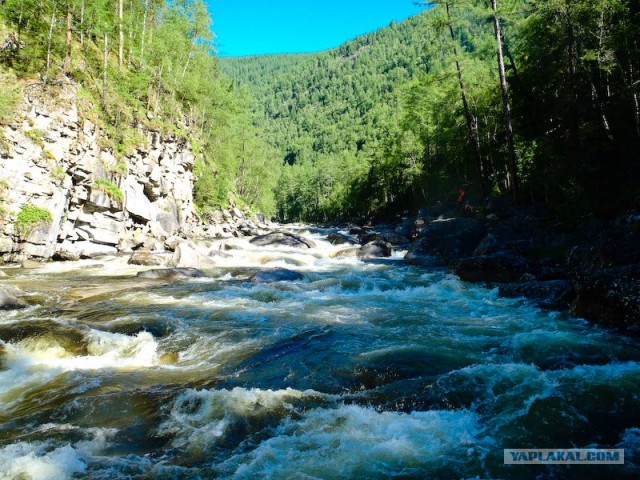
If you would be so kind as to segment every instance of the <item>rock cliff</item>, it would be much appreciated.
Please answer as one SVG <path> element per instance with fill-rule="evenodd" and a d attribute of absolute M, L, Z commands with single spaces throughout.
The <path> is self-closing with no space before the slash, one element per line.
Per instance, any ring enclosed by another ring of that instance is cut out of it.
<path fill-rule="evenodd" d="M 144 141 L 131 152 L 117 156 L 99 127 L 79 114 L 79 98 L 77 86 L 71 82 L 46 91 L 38 84 L 26 85 L 23 103 L 17 108 L 14 121 L 0 132 L 0 253 L 5 261 L 20 261 L 28 258 L 45 259 L 53 257 L 72 259 L 131 250 L 144 244 L 151 249 L 168 237 L 187 232 L 188 224 L 196 219 L 193 201 L 193 177 L 194 156 L 187 140 L 140 127 L 139 132 Z M 23 225 L 25 206 L 33 206 L 32 210 L 50 213 Z"/>

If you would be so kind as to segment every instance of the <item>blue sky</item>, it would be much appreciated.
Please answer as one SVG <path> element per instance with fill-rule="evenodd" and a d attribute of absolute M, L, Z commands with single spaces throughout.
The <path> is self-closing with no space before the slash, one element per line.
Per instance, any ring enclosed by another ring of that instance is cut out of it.
<path fill-rule="evenodd" d="M 415 5 L 415 0 L 206 0 L 214 21 L 214 30 L 217 36 L 218 52 L 220 56 L 235 56 L 277 53 L 312 52 L 335 47 L 361 34 L 370 32 L 387 25 L 393 20 L 400 21 L 420 12 L 422 8 Z"/>

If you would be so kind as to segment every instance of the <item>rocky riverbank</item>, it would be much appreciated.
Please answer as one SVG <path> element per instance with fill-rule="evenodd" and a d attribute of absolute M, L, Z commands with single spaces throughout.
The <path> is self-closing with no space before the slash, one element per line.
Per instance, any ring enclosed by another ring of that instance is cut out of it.
<path fill-rule="evenodd" d="M 609 223 L 593 222 L 574 229 L 566 229 L 550 215 L 544 206 L 518 208 L 493 208 L 482 218 L 465 217 L 455 205 L 443 205 L 435 208 L 421 210 L 415 218 L 406 217 L 395 223 L 352 229 L 353 238 L 335 238 L 342 242 L 357 240 L 366 250 L 373 240 L 407 249 L 406 263 L 425 267 L 446 266 L 463 280 L 471 282 L 483 282 L 497 286 L 501 296 L 516 298 L 525 297 L 541 308 L 564 310 L 569 309 L 573 315 L 612 326 L 637 329 L 640 324 L 640 211 L 629 211 Z"/>
<path fill-rule="evenodd" d="M 39 83 L 27 85 L 23 102 L 17 108 L 14 121 L 0 132 L 0 255 L 5 262 L 44 261 L 49 259 L 74 260 L 130 252 L 141 249 L 157 252 L 172 251 L 179 242 L 188 238 L 255 235 L 267 228 L 267 221 L 261 216 L 250 218 L 247 212 L 233 205 L 227 210 L 214 213 L 204 220 L 197 215 L 193 201 L 195 155 L 187 138 L 164 133 L 147 125 L 138 125 L 139 142 L 126 151 L 118 151 L 110 141 L 109 134 L 82 113 L 83 100 L 76 84 L 70 81 L 59 86 L 46 89 Z"/>

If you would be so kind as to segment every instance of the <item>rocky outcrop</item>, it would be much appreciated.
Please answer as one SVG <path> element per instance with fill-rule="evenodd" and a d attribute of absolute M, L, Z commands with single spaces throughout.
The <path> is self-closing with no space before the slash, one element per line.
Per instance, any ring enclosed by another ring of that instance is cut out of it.
<path fill-rule="evenodd" d="M 3 215 L 0 221 L 0 253 L 6 261 L 20 261 L 26 258 L 47 259 L 55 255 L 60 259 L 87 258 L 124 251 L 143 245 L 148 238 L 163 240 L 173 235 L 186 232 L 189 221 L 195 221 L 192 192 L 194 157 L 188 141 L 173 135 L 163 136 L 160 132 L 139 127 L 140 144 L 126 154 L 117 154 L 101 129 L 89 120 L 81 117 L 78 107 L 79 98 L 76 85 L 70 82 L 45 92 L 40 85 L 29 85 L 13 124 L 3 129 L 4 147 L 0 155 L 0 183 Z M 38 224 L 28 232 L 19 232 L 15 223 L 22 208 L 28 204 L 50 211 L 52 221 Z"/>

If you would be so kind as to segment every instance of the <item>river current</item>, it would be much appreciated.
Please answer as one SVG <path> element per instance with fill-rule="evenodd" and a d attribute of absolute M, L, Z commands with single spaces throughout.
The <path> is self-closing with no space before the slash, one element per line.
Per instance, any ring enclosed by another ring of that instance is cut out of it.
<path fill-rule="evenodd" d="M 127 266 L 127 258 L 50 264 L 36 271 L 6 269 L 8 282 L 30 292 L 30 309 L 0 313 L 0 478 L 39 479 L 90 478 L 195 479 L 199 478 L 284 479 L 640 478 L 640 350 L 637 340 L 561 313 L 539 310 L 522 300 L 498 298 L 497 289 L 463 283 L 445 270 L 406 266 L 399 251 L 390 259 L 369 262 L 331 257 L 341 249 L 322 240 L 328 231 L 300 229 L 296 231 L 316 240 L 317 248 L 305 250 L 253 246 L 243 239 L 209 241 L 211 249 L 223 243 L 233 247 L 207 278 L 175 282 L 140 280 L 134 275 L 145 267 Z M 625 448 L 625 466 L 503 466 L 503 448 L 585 448 Z M 281 266 L 304 274 L 303 280 L 262 284 L 248 281 L 254 271 Z"/>

